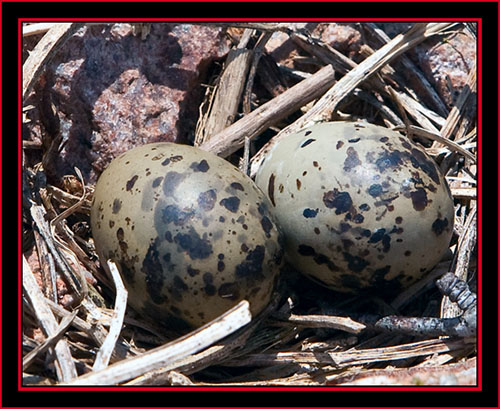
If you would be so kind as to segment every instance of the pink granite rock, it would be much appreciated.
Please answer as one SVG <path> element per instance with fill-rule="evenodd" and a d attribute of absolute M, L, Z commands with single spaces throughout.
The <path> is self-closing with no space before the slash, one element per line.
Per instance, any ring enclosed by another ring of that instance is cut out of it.
<path fill-rule="evenodd" d="M 421 68 L 442 99 L 449 107 L 453 106 L 457 98 L 465 84 L 470 70 L 473 69 L 477 54 L 476 40 L 471 35 L 466 32 L 461 32 L 447 36 L 445 41 L 441 38 L 432 39 L 423 43 L 415 48 L 411 54 L 413 59 Z"/>
<path fill-rule="evenodd" d="M 220 29 L 210 26 L 180 24 L 152 23 L 150 34 L 144 39 L 134 34 L 130 24 L 98 25 L 84 27 L 68 40 L 51 62 L 46 71 L 47 80 L 60 121 L 63 137 L 66 141 L 58 161 L 55 165 L 57 175 L 72 174 L 74 165 L 82 171 L 87 181 L 93 182 L 112 159 L 124 151 L 141 144 L 160 141 L 188 142 L 192 135 L 198 115 L 198 107 L 205 92 L 201 85 L 206 78 L 208 68 L 211 62 L 224 56 L 228 50 L 228 45 Z"/>
<path fill-rule="evenodd" d="M 358 54 L 362 43 L 362 36 L 360 31 L 360 27 L 358 23 L 323 23 L 318 26 L 317 30 L 315 30 L 315 34 L 320 36 L 321 40 L 355 61 L 355 62 L 359 62 Z"/>
<path fill-rule="evenodd" d="M 425 75 L 428 81 L 432 84 L 443 101 L 449 108 L 453 105 L 466 82 L 469 71 L 473 68 L 477 55 L 477 47 L 476 40 L 469 31 L 457 27 L 448 35 L 431 38 L 418 45 L 407 53 L 416 65 Z M 407 31 L 411 28 L 412 23 L 381 23 L 377 25 L 382 28 L 386 34 L 391 37 Z M 401 70 L 401 74 L 406 75 L 411 84 L 412 74 Z"/>

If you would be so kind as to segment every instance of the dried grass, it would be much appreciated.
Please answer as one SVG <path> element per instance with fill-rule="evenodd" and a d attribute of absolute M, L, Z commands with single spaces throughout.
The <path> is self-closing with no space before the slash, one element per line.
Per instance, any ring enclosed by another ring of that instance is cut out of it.
<path fill-rule="evenodd" d="M 476 66 L 471 71 L 466 85 L 450 112 L 416 66 L 403 53 L 436 34 L 444 40 L 449 29 L 464 29 L 460 25 L 445 23 L 416 24 L 409 32 L 391 39 L 374 24 L 366 23 L 364 29 L 384 45 L 373 51 L 367 43 L 362 50 L 365 59 L 358 64 L 320 40 L 288 23 L 223 23 L 236 36 L 243 31 L 238 44 L 229 54 L 223 72 L 214 82 L 201 109 L 195 144 L 205 149 L 240 162 L 243 171 L 254 175 L 271 146 L 291 132 L 321 120 L 365 117 L 424 141 L 428 153 L 437 160 L 446 175 L 456 202 L 455 239 L 450 249 L 452 260 L 444 260 L 424 279 L 400 295 L 389 306 L 380 300 L 364 300 L 354 297 L 341 297 L 332 305 L 310 304 L 298 314 L 292 311 L 291 299 L 308 301 L 307 291 L 327 291 L 296 278 L 306 288 L 304 294 L 286 283 L 279 289 L 291 295 L 280 307 L 280 296 L 258 317 L 251 318 L 246 301 L 202 328 L 181 337 L 138 320 L 132 310 L 125 313 L 127 293 L 111 262 L 108 273 L 99 266 L 90 237 L 82 238 L 70 231 L 66 218 L 75 211 L 88 221 L 92 187 L 76 179 L 63 190 L 45 183 L 43 165 L 57 155 L 61 141 L 56 138 L 41 146 L 31 141 L 23 141 L 23 149 L 44 149 L 43 162 L 32 168 L 23 165 L 23 215 L 26 228 L 23 233 L 23 384 L 120 385 L 268 385 L 280 386 L 353 384 L 357 381 L 392 384 L 437 384 L 434 374 L 444 372 L 460 383 L 475 384 L 475 339 L 456 339 L 448 338 L 416 340 L 412 336 L 377 334 L 367 322 L 357 316 L 339 317 L 332 313 L 350 305 L 363 305 L 374 301 L 382 312 L 426 316 L 442 302 L 442 317 L 453 317 L 459 313 L 446 297 L 441 297 L 434 289 L 433 281 L 447 271 L 452 271 L 473 285 L 476 276 L 477 210 L 477 130 L 475 113 L 467 108 L 476 94 Z M 264 46 L 274 31 L 284 32 L 308 55 L 324 66 L 314 73 L 285 72 L 304 79 L 269 101 L 252 100 L 252 86 Z M 29 24 L 24 31 L 29 36 L 46 32 L 23 66 L 23 98 L 30 93 L 46 63 L 78 27 L 77 24 Z M 406 69 L 414 70 L 422 90 L 434 101 L 434 110 L 424 105 L 416 91 L 394 77 L 398 73 L 390 65 L 398 56 Z M 76 307 L 66 309 L 59 302 L 57 280 L 62 276 Z M 26 261 L 30 255 L 39 261 L 40 271 L 35 274 Z M 238 120 L 238 105 L 243 101 L 243 116 Z M 291 114 L 303 111 L 295 122 Z M 365 107 L 361 113 L 354 105 Z M 255 47 L 248 46 L 255 37 Z"/>

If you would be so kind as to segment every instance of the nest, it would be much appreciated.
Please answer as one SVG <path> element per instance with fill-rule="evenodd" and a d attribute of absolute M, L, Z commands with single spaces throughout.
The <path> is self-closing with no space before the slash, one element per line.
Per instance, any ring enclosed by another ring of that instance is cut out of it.
<path fill-rule="evenodd" d="M 456 337 L 457 326 L 452 330 L 412 332 L 413 321 L 400 320 L 398 328 L 385 328 L 365 311 L 375 312 L 380 316 L 454 318 L 463 312 L 436 288 L 435 280 L 450 271 L 474 291 L 477 275 L 477 154 L 476 65 L 470 69 L 466 85 L 448 108 L 404 52 L 431 37 L 439 44 L 456 35 L 474 35 L 475 26 L 452 23 L 419 23 L 391 39 L 375 24 L 360 24 L 369 41 L 357 50 L 358 64 L 296 23 L 212 23 L 223 28 L 235 44 L 220 69 L 212 78 L 199 111 L 193 144 L 230 160 L 252 177 L 272 146 L 292 132 L 319 121 L 362 119 L 397 130 L 421 144 L 445 174 L 455 201 L 455 225 L 449 253 L 425 278 L 391 300 L 335 294 L 306 279 L 287 266 L 287 282 L 281 282 L 273 301 L 258 317 L 250 317 L 247 301 L 242 301 L 230 311 L 201 328 L 187 334 L 177 334 L 145 322 L 126 306 L 127 295 L 115 265 L 100 266 L 88 228 L 93 186 L 86 182 L 77 168 L 73 175 L 65 175 L 59 185 L 44 171 L 61 150 L 62 136 L 44 123 L 39 140 L 26 131 L 23 141 L 23 160 L 29 150 L 38 152 L 40 161 L 34 165 L 23 161 L 23 385 L 85 385 L 298 386 L 372 384 L 474 384 L 477 348 L 473 329 Z M 25 42 L 33 32 L 40 37 L 23 66 L 23 98 L 34 93 L 45 64 L 77 29 L 77 24 L 31 24 L 24 27 Z M 302 62 L 303 71 L 277 65 L 264 50 L 266 45 L 276 31 L 288 37 L 300 51 L 291 58 Z M 263 75 L 270 82 L 256 81 L 259 71 L 271 66 L 289 79 L 287 87 L 270 75 Z M 405 82 L 391 64 L 414 72 L 418 89 Z M 136 34 L 146 39 L 151 25 L 136 24 Z M 258 88 L 274 90 L 274 94 L 260 92 Z M 33 268 L 29 260 L 38 261 L 39 268 Z M 431 108 L 421 101 L 430 99 Z"/>

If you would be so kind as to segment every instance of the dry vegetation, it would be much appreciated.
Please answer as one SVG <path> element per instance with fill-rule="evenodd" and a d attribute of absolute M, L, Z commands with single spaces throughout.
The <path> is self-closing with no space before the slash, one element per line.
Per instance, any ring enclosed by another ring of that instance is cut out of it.
<path fill-rule="evenodd" d="M 226 24 L 228 32 L 236 42 L 228 56 L 223 69 L 210 85 L 202 105 L 194 144 L 228 158 L 252 176 L 271 146 L 292 132 L 317 121 L 362 118 L 396 129 L 409 137 L 418 139 L 446 174 L 456 205 L 455 232 L 448 257 L 423 280 L 390 302 L 345 296 L 333 297 L 325 290 L 291 272 L 289 282 L 282 283 L 272 305 L 261 315 L 250 320 L 248 304 L 243 302 L 222 317 L 200 329 L 181 337 L 145 323 L 125 306 L 127 294 L 112 262 L 108 274 L 98 262 L 90 237 L 81 237 L 66 220 L 75 213 L 88 221 L 92 189 L 78 173 L 67 176 L 64 188 L 53 186 L 44 179 L 44 165 L 59 153 L 60 137 L 40 146 L 29 140 L 23 140 L 23 149 L 43 149 L 43 160 L 35 167 L 23 167 L 23 343 L 23 384 L 120 385 L 262 385 L 267 386 L 369 384 L 475 384 L 476 338 L 426 337 L 386 333 L 369 324 L 360 314 L 364 308 L 385 315 L 456 317 L 461 311 L 435 288 L 434 281 L 445 272 L 452 271 L 474 289 L 477 276 L 477 190 L 477 135 L 475 103 L 476 93 L 476 68 L 470 71 L 468 81 L 446 118 L 423 104 L 416 91 L 399 82 L 390 63 L 401 57 L 408 70 L 414 65 L 403 53 L 434 35 L 446 42 L 446 36 L 468 28 L 459 24 L 442 23 L 416 24 L 410 31 L 391 40 L 372 24 L 367 28 L 388 43 L 376 50 L 365 47 L 366 58 L 358 64 L 336 50 L 293 25 L 281 23 Z M 297 83 L 268 101 L 253 96 L 253 84 L 266 43 L 275 31 L 286 33 L 302 49 L 304 54 L 323 67 L 315 72 L 288 72 Z M 77 28 L 75 24 L 32 24 L 25 29 L 25 36 L 38 32 L 45 33 L 23 66 L 23 98 L 32 91 L 47 61 Z M 57 281 L 62 280 L 75 301 L 66 309 Z M 39 260 L 40 271 L 33 271 L 27 261 L 30 256 Z M 439 102 L 439 97 L 427 82 L 422 87 Z M 136 28 L 143 35 L 147 35 L 147 25 Z"/>

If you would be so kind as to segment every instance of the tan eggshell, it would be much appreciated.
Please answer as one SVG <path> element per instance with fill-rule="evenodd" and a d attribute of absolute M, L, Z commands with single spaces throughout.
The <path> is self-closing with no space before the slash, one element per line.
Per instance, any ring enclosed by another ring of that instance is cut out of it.
<path fill-rule="evenodd" d="M 286 137 L 267 156 L 256 176 L 256 183 L 269 197 L 286 240 L 286 256 L 289 262 L 308 276 L 333 289 L 345 292 L 354 292 L 368 288 L 375 288 L 392 294 L 416 281 L 439 262 L 449 245 L 453 229 L 454 211 L 452 198 L 446 182 L 433 160 L 417 145 L 398 133 L 382 127 L 362 122 L 333 122 L 318 124 Z"/>
<path fill-rule="evenodd" d="M 167 143 L 154 143 L 135 148 L 116 158 L 102 174 L 96 185 L 91 215 L 92 232 L 97 250 L 103 259 L 117 260 L 129 294 L 129 303 L 139 312 L 163 325 L 178 329 L 197 327 L 213 319 L 245 298 L 250 302 L 252 314 L 258 314 L 268 303 L 283 260 L 281 238 L 273 217 L 269 212 L 270 205 L 266 197 L 256 186 L 253 181 L 228 162 L 214 155 L 190 146 Z"/>

